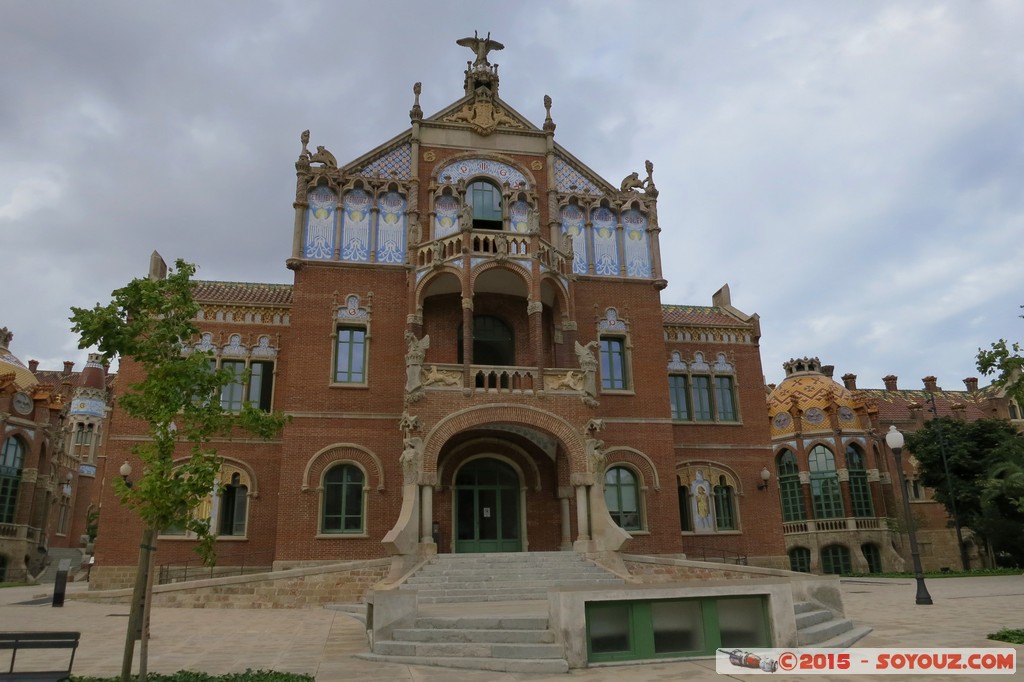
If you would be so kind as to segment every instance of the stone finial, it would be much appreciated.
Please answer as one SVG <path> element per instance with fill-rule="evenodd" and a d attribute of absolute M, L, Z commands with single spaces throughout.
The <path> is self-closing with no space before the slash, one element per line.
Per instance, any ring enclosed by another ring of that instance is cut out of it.
<path fill-rule="evenodd" d="M 458 39 L 455 44 L 471 49 L 475 54 L 475 59 L 470 67 L 474 69 L 491 66 L 486 56 L 492 51 L 498 51 L 504 49 L 504 45 L 490 38 L 490 31 L 484 39 L 480 39 L 477 31 L 474 31 L 474 36 Z"/>
<path fill-rule="evenodd" d="M 546 132 L 552 132 L 555 130 L 556 126 L 551 116 L 552 99 L 549 95 L 545 95 L 543 100 L 546 113 L 545 120 L 543 126 L 543 130 Z"/>
<path fill-rule="evenodd" d="M 413 87 L 414 97 L 414 102 L 410 112 L 410 119 L 415 120 L 421 120 L 424 115 L 420 106 L 419 98 L 421 93 L 421 82 L 416 82 Z"/>
<path fill-rule="evenodd" d="M 885 390 L 892 391 L 898 390 L 897 385 L 897 381 L 898 377 L 895 375 L 888 375 L 882 378 L 882 379 L 885 386 Z"/>

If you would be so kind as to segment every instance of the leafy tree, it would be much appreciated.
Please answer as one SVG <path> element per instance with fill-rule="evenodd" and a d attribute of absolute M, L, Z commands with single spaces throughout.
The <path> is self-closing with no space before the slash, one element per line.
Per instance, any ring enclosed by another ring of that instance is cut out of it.
<path fill-rule="evenodd" d="M 214 438 L 227 437 L 239 430 L 267 439 L 281 431 L 286 419 L 281 413 L 267 413 L 247 404 L 237 413 L 222 411 L 219 399 L 220 389 L 236 379 L 229 369 L 213 370 L 210 353 L 190 352 L 188 343 L 200 332 L 194 321 L 199 308 L 193 298 L 191 278 L 196 266 L 179 259 L 165 279 L 138 278 L 112 293 L 112 302 L 89 309 L 72 307 L 72 329 L 80 335 L 79 348 L 97 347 L 107 361 L 117 356 L 138 364 L 145 374 L 118 398 L 118 404 L 125 414 L 146 424 L 149 440 L 132 446 L 132 453 L 142 462 L 142 470 L 130 486 L 115 476 L 113 485 L 121 503 L 133 509 L 144 523 L 143 549 L 126 646 L 123 680 L 130 674 L 135 632 L 140 626 L 137 602 L 151 603 L 151 582 L 140 577 L 149 572 L 156 533 L 163 528 L 184 527 L 197 535 L 197 551 L 211 566 L 214 561 L 214 537 L 207 519 L 194 518 L 193 512 L 212 492 L 221 461 L 211 443 Z M 140 677 L 145 678 L 147 628 L 143 628 Z M 183 463 L 174 459 L 180 453 L 188 455 Z"/>
<path fill-rule="evenodd" d="M 977 368 L 982 374 L 987 375 L 996 374 L 993 384 L 1006 390 L 1007 394 L 1021 407 L 1024 408 L 1024 347 L 1018 342 L 1009 342 L 1004 339 L 1000 339 L 987 350 L 979 349 L 977 357 Z"/>
<path fill-rule="evenodd" d="M 1020 505 L 1024 492 L 1024 440 L 1008 421 L 993 419 L 986 419 L 970 422 L 945 417 L 926 422 L 921 430 L 907 435 L 906 448 L 919 462 L 920 481 L 934 491 L 934 496 L 951 514 L 954 500 L 962 524 L 975 532 L 998 556 L 1014 561 L 1024 560 L 1024 508 Z M 949 472 L 948 483 L 943 462 L 943 443 Z"/>

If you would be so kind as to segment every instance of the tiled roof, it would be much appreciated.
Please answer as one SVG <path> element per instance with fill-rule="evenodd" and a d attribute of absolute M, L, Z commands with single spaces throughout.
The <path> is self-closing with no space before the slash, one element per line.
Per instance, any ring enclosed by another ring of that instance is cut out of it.
<path fill-rule="evenodd" d="M 913 417 L 908 405 L 912 403 L 920 404 L 922 410 L 930 410 L 931 405 L 928 401 L 928 393 L 922 390 L 859 389 L 865 396 L 875 400 L 879 410 L 879 417 L 884 421 L 906 421 Z M 964 405 L 963 416 L 968 422 L 993 416 L 985 404 L 990 397 L 989 392 L 983 389 L 977 392 L 940 390 L 933 393 L 939 417 L 952 416 L 956 413 L 951 407 L 956 404 Z"/>
<path fill-rule="evenodd" d="M 292 300 L 292 285 L 284 284 L 210 281 L 194 280 L 194 297 L 197 302 L 206 303 L 243 303 L 267 305 L 290 305 Z"/>
<path fill-rule="evenodd" d="M 663 324 L 708 325 L 715 326 L 748 327 L 749 325 L 724 312 L 720 307 L 712 306 L 674 305 L 662 304 Z"/>

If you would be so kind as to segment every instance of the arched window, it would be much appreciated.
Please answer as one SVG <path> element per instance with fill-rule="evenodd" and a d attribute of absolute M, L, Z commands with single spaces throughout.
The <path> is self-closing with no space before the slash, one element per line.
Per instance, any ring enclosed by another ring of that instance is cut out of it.
<path fill-rule="evenodd" d="M 815 519 L 840 518 L 844 516 L 844 512 L 837 471 L 835 467 L 835 460 L 832 451 L 822 445 L 817 445 L 811 451 L 809 458 L 810 480 Z"/>
<path fill-rule="evenodd" d="M 828 574 L 848 574 L 852 572 L 850 553 L 847 547 L 840 545 L 829 545 L 821 549 L 821 560 L 822 572 Z"/>
<path fill-rule="evenodd" d="M 613 520 L 624 530 L 641 530 L 642 526 L 641 521 L 637 479 L 635 474 L 626 467 L 617 466 L 609 469 L 605 475 L 605 500 Z"/>
<path fill-rule="evenodd" d="M 467 201 L 473 208 L 473 229 L 480 229 L 503 230 L 502 196 L 497 186 L 485 180 L 478 180 L 469 185 L 466 192 Z"/>
<path fill-rule="evenodd" d="M 511 366 L 515 364 L 515 344 L 514 335 L 510 327 L 497 317 L 482 315 L 478 315 L 473 317 L 473 364 L 482 365 Z M 457 340 L 458 363 L 463 363 L 463 340 L 462 328 L 460 324 Z"/>
<path fill-rule="evenodd" d="M 230 482 L 224 486 L 220 501 L 218 534 L 222 536 L 246 536 L 247 505 L 249 489 L 239 472 L 233 472 L 231 476 Z"/>
<path fill-rule="evenodd" d="M 869 573 L 882 573 L 882 565 L 880 551 L 878 545 L 873 543 L 866 543 L 861 546 L 861 550 L 869 569 Z"/>
<path fill-rule="evenodd" d="M 719 484 L 714 487 L 715 512 L 716 526 L 716 530 L 735 530 L 737 527 L 736 522 L 734 492 L 732 487 L 727 484 L 726 476 L 719 476 Z"/>
<path fill-rule="evenodd" d="M 806 519 L 806 513 L 796 458 L 790 450 L 782 450 L 777 459 L 777 473 L 779 482 L 783 516 L 783 521 L 798 521 Z"/>
<path fill-rule="evenodd" d="M 14 523 L 19 488 L 25 451 L 25 444 L 19 437 L 11 436 L 4 441 L 3 449 L 0 453 L 0 523 Z"/>
<path fill-rule="evenodd" d="M 871 494 L 864 463 L 865 459 L 863 452 L 857 444 L 849 444 L 846 450 L 846 458 L 849 477 L 849 484 L 853 507 L 853 514 L 857 517 L 870 517 L 874 516 Z"/>
<path fill-rule="evenodd" d="M 810 573 L 810 561 L 811 557 L 809 549 L 802 547 L 796 547 L 789 551 L 790 570 L 800 572 Z"/>
<path fill-rule="evenodd" d="M 693 532 L 693 524 L 691 510 L 691 504 L 689 487 L 686 485 L 680 485 L 678 488 L 678 500 L 680 517 L 681 531 L 686 532 Z"/>
<path fill-rule="evenodd" d="M 324 475 L 321 525 L 320 532 L 325 533 L 362 533 L 364 529 L 363 502 L 364 474 L 359 468 L 351 464 L 339 464 L 329 469 Z"/>

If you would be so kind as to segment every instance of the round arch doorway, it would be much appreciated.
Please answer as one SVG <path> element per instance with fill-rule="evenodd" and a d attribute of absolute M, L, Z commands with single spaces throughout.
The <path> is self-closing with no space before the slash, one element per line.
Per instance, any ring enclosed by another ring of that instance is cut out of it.
<path fill-rule="evenodd" d="M 520 524 L 520 483 L 518 475 L 510 465 L 497 459 L 485 457 L 472 460 L 460 468 L 455 481 L 455 553 L 512 552 L 522 551 Z"/>

